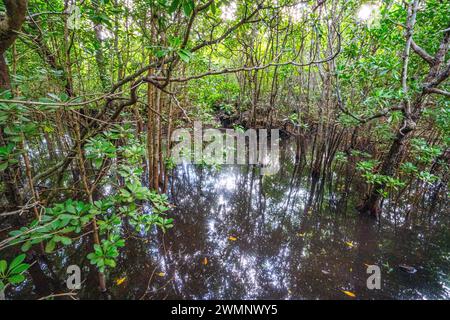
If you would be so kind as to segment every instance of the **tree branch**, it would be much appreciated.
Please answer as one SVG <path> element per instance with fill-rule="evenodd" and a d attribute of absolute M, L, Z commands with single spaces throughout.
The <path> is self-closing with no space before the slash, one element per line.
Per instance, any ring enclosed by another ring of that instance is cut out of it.
<path fill-rule="evenodd" d="M 429 54 L 422 48 L 415 43 L 414 40 L 412 40 L 411 45 L 412 49 L 423 59 L 430 65 L 433 65 L 434 63 L 434 58 Z"/>

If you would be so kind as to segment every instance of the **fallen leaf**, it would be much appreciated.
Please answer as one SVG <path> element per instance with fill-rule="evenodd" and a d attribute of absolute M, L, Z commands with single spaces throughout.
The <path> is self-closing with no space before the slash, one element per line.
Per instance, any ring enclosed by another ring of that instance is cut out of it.
<path fill-rule="evenodd" d="M 330 273 L 330 272 L 325 270 L 321 270 L 322 273 L 326 275 L 329 275 Z"/>
<path fill-rule="evenodd" d="M 345 242 L 346 244 L 349 248 L 353 248 L 355 246 L 353 242 L 350 242 L 349 241 Z"/>
<path fill-rule="evenodd" d="M 305 235 L 305 233 L 297 233 L 297 236 L 302 237 L 306 236 Z"/>
<path fill-rule="evenodd" d="M 237 238 L 233 236 L 230 236 L 228 239 L 231 241 L 237 241 Z"/>
<path fill-rule="evenodd" d="M 163 277 L 165 276 L 165 273 L 163 272 L 159 272 L 161 273 L 157 273 L 158 276 Z"/>
<path fill-rule="evenodd" d="M 203 265 L 207 265 L 208 264 L 208 260 L 207 257 L 205 257 L 202 262 Z"/>
<path fill-rule="evenodd" d="M 342 292 L 348 296 L 353 298 L 356 297 L 356 296 L 357 295 L 352 292 L 344 290 L 341 290 Z"/>
<path fill-rule="evenodd" d="M 124 278 L 116 279 L 116 285 L 120 285 L 125 282 L 126 278 L 127 277 L 122 277 Z"/>

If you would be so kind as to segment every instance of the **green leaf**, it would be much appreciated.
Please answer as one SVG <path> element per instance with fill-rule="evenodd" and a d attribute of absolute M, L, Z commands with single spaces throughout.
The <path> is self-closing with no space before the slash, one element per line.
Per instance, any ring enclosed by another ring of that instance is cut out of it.
<path fill-rule="evenodd" d="M 10 273 L 15 274 L 20 274 L 27 270 L 31 266 L 28 264 L 21 264 L 10 271 L 12 272 Z"/>
<path fill-rule="evenodd" d="M 182 5 L 184 14 L 187 16 L 190 16 L 194 8 L 194 4 L 192 0 L 183 0 Z"/>
<path fill-rule="evenodd" d="M 97 257 L 95 253 L 92 252 L 88 254 L 87 257 L 89 260 L 92 260 L 96 258 Z"/>
<path fill-rule="evenodd" d="M 103 254 L 101 246 L 98 244 L 94 244 L 94 249 L 96 254 L 100 256 Z"/>
<path fill-rule="evenodd" d="M 25 280 L 25 276 L 21 274 L 18 274 L 14 275 L 8 278 L 8 281 L 12 284 L 18 284 L 24 281 Z"/>
<path fill-rule="evenodd" d="M 175 12 L 178 8 L 180 3 L 180 0 L 173 0 L 168 10 L 169 14 L 171 14 Z"/>
<path fill-rule="evenodd" d="M 112 259 L 105 259 L 105 263 L 106 265 L 112 267 L 113 269 L 116 265 L 116 262 Z"/>
<path fill-rule="evenodd" d="M 60 240 L 63 245 L 70 245 L 72 243 L 72 239 L 71 239 L 67 237 L 61 237 Z"/>
<path fill-rule="evenodd" d="M 20 254 L 22 255 L 17 256 L 11 263 L 9 267 L 9 271 L 10 271 L 23 262 L 26 256 L 25 254 Z"/>
<path fill-rule="evenodd" d="M 184 49 L 180 49 L 178 52 L 179 57 L 184 61 L 184 62 L 189 63 L 189 62 L 191 58 L 191 53 L 188 51 Z"/>
<path fill-rule="evenodd" d="M 72 214 L 76 214 L 76 212 L 75 207 L 71 204 L 67 204 L 66 208 L 67 212 L 71 213 Z"/>
<path fill-rule="evenodd" d="M 31 248 L 32 244 L 32 242 L 30 241 L 26 241 L 21 247 L 22 252 L 26 252 Z"/>
<path fill-rule="evenodd" d="M 46 244 L 45 251 L 46 253 L 50 253 L 53 252 L 56 246 L 56 245 L 55 241 L 51 240 Z"/>
<path fill-rule="evenodd" d="M 48 97 L 49 95 L 54 101 L 59 102 L 61 101 L 60 97 L 55 94 L 51 93 L 48 93 Z"/>
<path fill-rule="evenodd" d="M 0 260 L 0 274 L 3 274 L 7 269 L 7 262 L 4 260 Z"/>
<path fill-rule="evenodd" d="M 8 166 L 8 162 L 2 162 L 4 163 L 0 163 L 0 171 L 4 171 Z"/>

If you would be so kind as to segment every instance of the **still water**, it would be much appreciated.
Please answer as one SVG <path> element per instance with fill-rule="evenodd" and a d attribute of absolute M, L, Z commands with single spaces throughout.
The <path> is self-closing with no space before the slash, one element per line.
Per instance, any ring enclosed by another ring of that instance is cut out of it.
<path fill-rule="evenodd" d="M 282 147 L 281 170 L 274 176 L 260 176 L 258 168 L 246 166 L 224 166 L 214 169 L 188 165 L 178 166 L 173 173 L 169 195 L 174 208 L 169 215 L 175 219 L 174 228 L 164 233 L 158 230 L 147 236 L 129 236 L 118 260 L 118 265 L 108 276 L 108 295 L 100 295 L 96 289 L 96 277 L 94 271 L 87 272 L 89 262 L 82 255 L 89 247 L 88 241 L 79 243 L 77 248 L 62 252 L 53 260 L 53 265 L 67 266 L 71 264 L 83 265 L 86 272 L 78 298 L 91 299 L 104 298 L 123 299 L 450 299 L 450 227 L 445 195 L 439 199 L 445 204 L 430 208 L 423 204 L 418 208 L 411 208 L 408 204 L 409 198 L 395 206 L 386 204 L 383 218 L 378 222 L 359 216 L 354 208 L 364 195 L 363 185 L 354 180 L 344 198 L 341 173 L 332 171 L 327 180 L 312 181 L 306 165 L 301 167 L 294 165 L 294 145 L 286 142 Z M 367 265 L 378 265 L 381 270 L 381 290 L 367 290 Z M 39 298 L 35 285 L 30 281 L 14 292 L 14 298 Z M 65 279 L 65 268 L 51 272 L 45 270 L 49 277 Z M 399 265 L 412 266 L 417 272 L 410 274 L 401 269 Z M 349 296 L 342 291 L 352 292 L 356 297 Z M 128 235 L 126 225 L 123 232 Z"/>

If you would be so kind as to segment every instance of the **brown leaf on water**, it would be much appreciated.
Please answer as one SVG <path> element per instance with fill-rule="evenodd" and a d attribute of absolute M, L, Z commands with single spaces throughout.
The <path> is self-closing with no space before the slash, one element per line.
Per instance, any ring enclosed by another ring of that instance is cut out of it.
<path fill-rule="evenodd" d="M 208 260 L 206 256 L 202 261 L 203 266 L 204 265 L 207 265 L 208 264 Z"/>
<path fill-rule="evenodd" d="M 355 298 L 356 296 L 356 294 L 352 292 L 344 290 L 341 290 L 343 293 L 350 297 Z"/>

